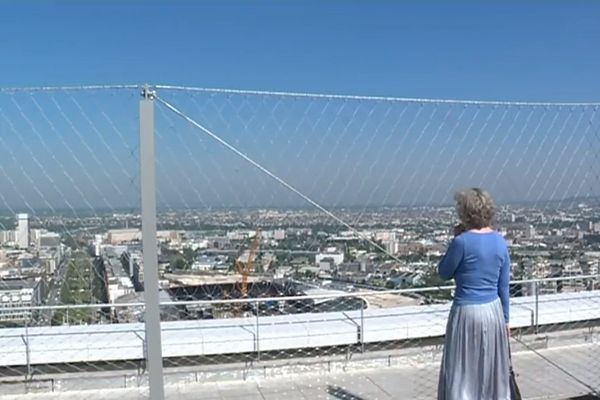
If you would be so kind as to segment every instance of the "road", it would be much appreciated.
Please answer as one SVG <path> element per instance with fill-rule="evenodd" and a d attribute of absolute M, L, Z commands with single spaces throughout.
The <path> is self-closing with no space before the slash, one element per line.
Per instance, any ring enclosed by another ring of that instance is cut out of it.
<path fill-rule="evenodd" d="M 66 253 L 61 262 L 57 267 L 54 275 L 49 283 L 49 289 L 45 305 L 50 306 L 61 304 L 60 293 L 62 285 L 65 279 L 68 268 L 67 267 L 70 256 Z M 39 319 L 39 325 L 49 325 L 55 311 L 51 309 L 45 309 L 47 310 L 42 310 Z"/>

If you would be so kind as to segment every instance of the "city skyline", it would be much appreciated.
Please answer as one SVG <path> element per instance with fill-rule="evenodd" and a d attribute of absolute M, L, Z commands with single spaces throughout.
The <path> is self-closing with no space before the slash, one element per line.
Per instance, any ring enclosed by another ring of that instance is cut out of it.
<path fill-rule="evenodd" d="M 486 2 L 429 0 L 416 2 L 230 0 L 224 1 L 22 1 L 1 3 L 0 34 L 2 51 L 0 101 L 0 397 L 139 398 L 288 398 L 434 398 L 457 335 L 447 333 L 475 321 L 502 300 L 494 322 L 496 339 L 511 340 L 514 375 L 525 398 L 586 398 L 599 393 L 600 249 L 600 54 L 600 4 L 583 0 Z M 455 193 L 475 186 L 490 192 L 497 205 L 493 216 L 480 192 L 456 209 Z M 460 381 L 489 381 L 484 364 L 466 370 Z M 466 302 L 470 312 L 458 312 Z"/>

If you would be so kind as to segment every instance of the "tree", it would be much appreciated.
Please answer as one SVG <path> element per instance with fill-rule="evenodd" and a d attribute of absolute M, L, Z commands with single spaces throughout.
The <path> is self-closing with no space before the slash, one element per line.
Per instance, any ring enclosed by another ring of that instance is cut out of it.
<path fill-rule="evenodd" d="M 60 294 L 62 304 L 76 305 L 89 304 L 96 301 L 92 295 L 93 288 L 92 263 L 89 257 L 82 253 L 77 253 L 75 258 L 69 261 L 67 268 L 67 272 Z M 78 323 L 95 321 L 96 315 L 96 311 L 92 309 L 73 309 L 66 311 L 58 311 L 54 314 L 52 324 L 61 324 L 67 315 L 66 323 Z"/>
<path fill-rule="evenodd" d="M 388 289 L 395 289 L 396 287 L 395 281 L 389 280 L 385 283 L 385 288 Z"/>
<path fill-rule="evenodd" d="M 53 326 L 62 325 L 64 321 L 65 316 L 62 310 L 59 310 L 55 312 L 54 313 L 52 317 L 51 324 Z"/>
<path fill-rule="evenodd" d="M 316 275 L 313 271 L 309 270 L 305 270 L 304 273 L 305 278 L 307 278 L 311 279 L 316 277 Z"/>
<path fill-rule="evenodd" d="M 189 269 L 189 263 L 183 258 L 180 256 L 176 256 L 178 257 L 173 258 L 170 263 L 170 266 L 172 270 L 185 270 Z"/>
<path fill-rule="evenodd" d="M 188 247 L 184 247 L 186 248 L 183 248 L 183 257 L 188 263 L 192 263 L 195 257 L 195 251 Z"/>
<path fill-rule="evenodd" d="M 424 275 L 423 278 L 424 286 L 427 287 L 446 286 L 451 285 L 451 282 L 447 281 L 440 277 L 437 273 L 432 273 L 431 271 Z"/>
<path fill-rule="evenodd" d="M 109 296 L 106 277 L 106 268 L 102 257 L 95 257 L 93 261 L 93 271 L 92 288 L 94 299 L 97 303 L 103 303 L 105 304 L 109 302 Z M 106 307 L 100 310 L 100 312 L 104 318 L 108 318 L 110 315 L 110 308 Z"/>
<path fill-rule="evenodd" d="M 436 268 L 430 268 L 427 272 L 422 279 L 423 283 L 418 286 L 421 287 L 430 287 L 449 286 L 453 284 L 449 281 L 445 280 L 441 277 L 439 275 Z M 448 300 L 452 299 L 451 290 L 437 290 L 439 291 L 424 293 L 428 296 L 439 299 Z"/>
<path fill-rule="evenodd" d="M 65 245 L 69 247 L 73 250 L 76 250 L 77 248 L 77 244 L 74 238 L 70 234 L 66 234 L 63 240 Z"/>

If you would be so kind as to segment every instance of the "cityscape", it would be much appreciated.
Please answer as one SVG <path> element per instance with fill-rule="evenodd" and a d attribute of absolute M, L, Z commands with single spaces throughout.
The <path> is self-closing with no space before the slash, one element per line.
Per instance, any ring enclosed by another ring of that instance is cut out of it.
<path fill-rule="evenodd" d="M 291 374 L 307 372 L 300 381 L 312 382 L 313 373 L 324 374 L 318 394 L 304 398 L 362 398 L 433 398 L 446 335 L 445 327 L 455 301 L 454 282 L 441 279 L 437 267 L 451 240 L 458 220 L 451 193 L 475 185 L 490 190 L 498 206 L 494 226 L 509 247 L 512 264 L 510 331 L 518 365 L 528 372 L 553 366 L 535 354 L 552 357 L 558 349 L 565 352 L 557 362 L 570 374 L 597 352 L 599 311 L 600 214 L 593 134 L 597 109 L 587 105 L 576 106 L 473 102 L 433 100 L 426 102 L 392 99 L 243 92 L 205 89 L 157 87 L 103 88 L 89 104 L 79 92 L 51 88 L 36 92 L 1 93 L 9 108 L 0 108 L 0 119 L 15 136 L 1 139 L 0 148 L 13 163 L 0 169 L 0 301 L 0 394 L 43 392 L 76 396 L 112 386 L 143 399 L 145 387 L 154 393 L 178 387 L 190 393 L 216 384 L 225 387 L 240 384 L 276 385 Z M 575 373 L 584 386 L 559 380 L 567 374 L 545 370 L 523 390 L 538 399 L 556 383 L 565 396 L 593 392 L 597 368 Z M 140 142 L 152 133 L 135 127 L 148 119 L 129 108 L 137 102 L 159 113 L 154 131 L 157 152 L 151 158 Z M 346 379 L 367 364 L 368 383 L 382 378 L 386 391 L 371 382 L 361 386 L 378 394 L 352 397 L 352 385 L 340 384 L 340 393 L 330 387 L 337 379 Z M 156 265 L 142 233 L 140 202 L 157 201 L 144 210 L 156 210 Z M 63 120 L 26 117 L 57 105 Z M 35 147 L 24 136 L 32 131 L 45 143 Z M 189 105 L 208 110 L 220 104 L 210 118 Z M 394 385 L 398 376 L 422 384 Z M 156 187 L 144 186 L 155 168 Z M 211 128 L 214 141 L 197 136 Z M 216 400 L 244 397 L 236 395 L 213 395 Z"/>
<path fill-rule="evenodd" d="M 451 284 L 438 277 L 436 267 L 448 244 L 456 217 L 453 207 L 391 208 L 376 209 L 341 209 L 332 211 L 341 221 L 352 221 L 353 230 L 319 211 L 300 209 L 205 210 L 162 213 L 158 215 L 159 270 L 162 302 L 230 299 L 353 293 L 357 296 L 299 305 L 289 301 L 262 307 L 233 310 L 228 307 L 191 305 L 161 309 L 164 320 L 223 318 L 239 315 L 346 310 L 361 308 L 360 292 L 443 286 Z M 0 321 L 4 327 L 21 326 L 140 322 L 143 317 L 143 309 L 109 306 L 143 301 L 144 271 L 141 253 L 141 216 L 132 212 L 85 217 L 21 214 L 3 217 L 4 230 L 0 231 Z M 533 279 L 572 277 L 564 282 L 549 281 L 538 287 L 525 283 L 512 285 L 512 296 L 522 296 L 598 289 L 598 280 L 600 257 L 600 209 L 595 197 L 560 207 L 552 203 L 540 205 L 501 205 L 495 222 L 510 248 L 514 281 Z M 439 291 L 430 295 L 426 293 L 400 295 L 368 306 L 382 307 L 449 302 L 452 291 Z M 92 309 L 31 311 L 30 307 L 103 303 L 106 307 Z"/>
<path fill-rule="evenodd" d="M 278 1 L 22 1 L 2 2 L 0 17 L 2 52 L 0 95 L 0 400 L 521 400 L 600 400 L 600 143 L 600 2 L 581 1 L 458 2 Z"/>

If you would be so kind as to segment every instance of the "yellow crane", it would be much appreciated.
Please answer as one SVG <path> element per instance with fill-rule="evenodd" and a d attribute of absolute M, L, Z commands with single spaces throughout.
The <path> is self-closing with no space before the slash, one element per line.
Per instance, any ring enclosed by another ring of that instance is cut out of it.
<path fill-rule="evenodd" d="M 242 278 L 240 289 L 242 298 L 246 298 L 248 294 L 248 278 L 250 274 L 254 271 L 254 263 L 260 243 L 261 237 L 261 232 L 260 228 L 257 230 L 252 243 L 250 247 L 247 261 L 245 263 L 240 261 L 238 257 L 235 261 L 235 267 L 238 273 L 241 274 Z"/>

